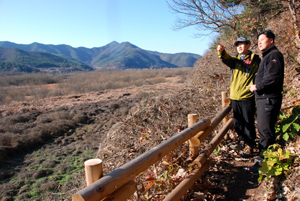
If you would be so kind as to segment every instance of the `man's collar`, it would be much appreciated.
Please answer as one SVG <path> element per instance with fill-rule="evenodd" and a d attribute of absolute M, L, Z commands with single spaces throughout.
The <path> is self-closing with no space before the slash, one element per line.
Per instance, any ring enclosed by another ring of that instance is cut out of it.
<path fill-rule="evenodd" d="M 250 56 L 252 52 L 249 50 L 248 49 L 248 53 L 244 55 L 241 55 L 240 53 L 240 58 L 243 60 L 249 57 L 250 57 Z"/>
<path fill-rule="evenodd" d="M 262 53 L 263 57 L 264 56 L 269 53 L 272 49 L 277 48 L 275 47 L 277 46 L 273 45 L 271 46 L 264 51 Z"/>

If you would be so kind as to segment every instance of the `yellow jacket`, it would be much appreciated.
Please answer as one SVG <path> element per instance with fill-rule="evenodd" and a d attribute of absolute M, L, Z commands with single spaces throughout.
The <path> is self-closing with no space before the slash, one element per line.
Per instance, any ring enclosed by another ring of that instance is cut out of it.
<path fill-rule="evenodd" d="M 241 101 L 246 100 L 250 98 L 254 95 L 247 87 L 248 85 L 252 85 L 254 82 L 255 77 L 261 60 L 258 55 L 255 54 L 250 51 L 250 52 L 246 57 L 246 59 L 250 57 L 251 62 L 247 69 L 242 60 L 240 54 L 239 54 L 235 57 L 230 56 L 225 50 L 222 52 L 218 52 L 218 55 L 224 64 L 231 68 L 230 92 L 230 99 L 235 100 Z"/>

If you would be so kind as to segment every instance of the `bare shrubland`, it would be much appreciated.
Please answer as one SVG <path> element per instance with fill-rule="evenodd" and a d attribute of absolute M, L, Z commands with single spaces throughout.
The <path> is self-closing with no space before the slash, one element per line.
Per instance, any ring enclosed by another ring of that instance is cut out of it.
<path fill-rule="evenodd" d="M 72 94 L 71 98 L 79 98 L 81 93 L 94 92 L 100 94 L 105 90 L 156 84 L 164 82 L 168 82 L 168 78 L 173 77 L 179 77 L 178 83 L 183 81 L 191 68 L 179 68 L 177 69 L 153 69 L 114 71 L 101 71 L 60 75 L 40 74 L 16 75 L 9 77 L 5 77 L 2 81 L 1 93 L 2 99 L 0 118 L 0 160 L 7 159 L 9 155 L 22 151 L 30 150 L 34 147 L 45 144 L 48 141 L 63 135 L 67 132 L 82 124 L 88 123 L 93 118 L 96 108 L 90 108 L 85 111 L 62 106 L 54 109 L 43 108 L 42 110 L 28 104 L 31 99 L 38 100 L 55 96 L 59 99 L 58 95 L 65 96 Z M 113 110 L 118 109 L 124 115 L 128 115 L 128 108 L 112 102 L 109 107 Z M 15 112 L 5 111 L 6 105 L 14 102 L 20 108 L 15 108 Z M 139 97 L 150 96 L 145 92 L 140 92 Z"/>
<path fill-rule="evenodd" d="M 121 71 L 102 71 L 85 72 L 68 74 L 50 74 L 36 73 L 21 75 L 5 75 L 0 78 L 0 104 L 6 104 L 13 101 L 28 101 L 46 98 L 56 96 L 60 96 L 106 90 L 111 89 L 116 89 L 133 86 L 141 86 L 167 82 L 169 77 L 175 77 L 180 75 L 181 82 L 185 82 L 185 77 L 192 68 L 175 68 L 169 69 L 150 69 L 132 70 L 132 69 Z"/>

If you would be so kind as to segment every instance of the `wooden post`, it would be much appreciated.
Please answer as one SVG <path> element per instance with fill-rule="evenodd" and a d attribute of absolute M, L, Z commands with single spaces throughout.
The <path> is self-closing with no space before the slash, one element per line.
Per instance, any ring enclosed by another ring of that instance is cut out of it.
<path fill-rule="evenodd" d="M 198 154 L 198 146 L 195 146 L 192 144 L 192 140 L 190 138 L 189 143 L 189 153 L 192 160 L 196 158 Z M 196 123 L 197 121 L 197 114 L 188 114 L 188 127 L 190 127 Z"/>
<path fill-rule="evenodd" d="M 224 109 L 229 103 L 230 105 L 230 100 L 227 96 L 227 92 L 223 92 L 221 93 L 222 95 L 222 109 Z M 223 120 L 223 126 L 226 124 L 229 119 L 229 115 L 226 115 Z M 224 140 L 228 139 L 228 134 L 226 134 L 224 138 L 226 139 Z"/>
<path fill-rule="evenodd" d="M 222 109 L 224 109 L 229 103 L 230 105 L 230 100 L 227 96 L 227 92 L 223 92 L 221 93 L 222 95 Z M 229 115 L 226 115 L 223 120 L 223 127 L 229 119 Z"/>
<path fill-rule="evenodd" d="M 86 183 L 87 185 L 88 186 L 96 181 L 102 177 L 103 175 L 102 160 L 100 159 L 90 159 L 84 162 L 85 168 Z"/>

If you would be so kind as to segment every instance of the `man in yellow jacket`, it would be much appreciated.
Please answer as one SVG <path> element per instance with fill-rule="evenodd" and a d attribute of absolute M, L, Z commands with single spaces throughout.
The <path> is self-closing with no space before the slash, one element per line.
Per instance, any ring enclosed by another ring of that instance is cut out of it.
<path fill-rule="evenodd" d="M 254 54 L 249 50 L 250 42 L 247 38 L 243 37 L 239 37 L 234 44 L 237 48 L 238 53 L 235 57 L 231 56 L 225 51 L 225 47 L 219 43 L 217 48 L 219 57 L 223 63 L 227 65 L 231 69 L 230 92 L 230 98 L 232 102 L 232 105 L 234 117 L 234 122 L 235 130 L 239 137 L 242 150 L 241 157 L 248 158 L 252 156 L 253 148 L 255 147 L 255 143 L 256 135 L 254 123 L 255 105 L 255 100 L 254 95 L 247 86 L 254 84 L 255 74 L 256 74 L 261 60 L 258 55 Z"/>

